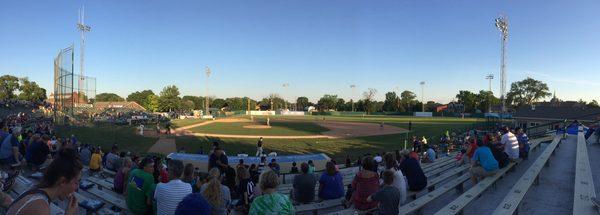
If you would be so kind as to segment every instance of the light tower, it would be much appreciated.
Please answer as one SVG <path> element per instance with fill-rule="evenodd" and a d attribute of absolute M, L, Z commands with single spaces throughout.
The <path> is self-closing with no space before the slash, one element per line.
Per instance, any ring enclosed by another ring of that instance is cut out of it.
<path fill-rule="evenodd" d="M 355 93 L 356 86 L 355 84 L 351 84 L 350 87 L 352 92 L 351 101 L 351 105 L 352 107 L 351 108 L 353 113 L 355 110 L 353 97 Z"/>
<path fill-rule="evenodd" d="M 502 15 L 501 15 L 496 19 L 495 20 L 495 25 L 500 32 L 501 34 L 501 75 L 500 79 L 501 83 L 500 92 L 500 96 L 502 103 L 502 113 L 506 112 L 505 95 L 506 97 L 506 47 L 509 34 L 508 25 L 508 18 Z"/>
<path fill-rule="evenodd" d="M 492 81 L 494 77 L 493 74 L 490 74 L 486 76 L 486 78 L 489 82 L 489 90 L 490 94 L 494 94 L 492 92 Z M 490 95 L 488 95 L 488 100 L 489 104 L 488 108 L 488 112 L 491 112 L 491 104 Z"/>
<path fill-rule="evenodd" d="M 425 112 L 424 109 L 425 111 L 424 107 L 425 103 L 424 96 L 424 87 L 425 83 L 423 80 L 421 83 L 420 81 L 421 89 L 421 94 L 422 100 L 421 98 L 422 104 L 422 112 Z"/>
<path fill-rule="evenodd" d="M 208 115 L 209 113 L 209 89 L 208 85 L 209 81 L 209 78 L 211 74 L 212 73 L 210 68 L 208 66 L 205 68 L 206 80 L 206 89 L 205 94 L 206 92 L 205 99 L 205 115 Z"/>
<path fill-rule="evenodd" d="M 283 89 L 284 87 L 284 94 L 286 94 L 287 90 L 285 90 L 289 87 L 289 83 L 285 83 L 283 84 L 282 85 Z M 282 96 L 284 101 L 285 106 L 285 110 L 289 109 L 288 108 L 288 105 L 286 99 L 285 101 L 285 96 L 286 95 Z"/>
<path fill-rule="evenodd" d="M 84 61 L 85 41 L 85 33 L 90 31 L 92 27 L 85 25 L 84 20 L 84 7 L 82 7 L 82 8 L 79 12 L 79 14 L 77 26 L 78 29 L 81 33 L 81 38 L 80 65 L 80 79 L 78 85 L 78 96 L 81 100 L 82 96 L 82 92 L 84 80 Z"/>

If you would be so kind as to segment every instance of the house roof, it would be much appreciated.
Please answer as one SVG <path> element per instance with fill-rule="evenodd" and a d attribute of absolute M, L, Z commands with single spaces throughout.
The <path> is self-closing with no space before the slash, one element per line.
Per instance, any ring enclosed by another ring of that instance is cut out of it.
<path fill-rule="evenodd" d="M 130 109 L 139 110 L 145 111 L 145 108 L 135 102 L 95 102 L 94 105 L 95 108 L 103 109 L 110 108 L 126 108 Z"/>
<path fill-rule="evenodd" d="M 531 106 L 524 106 L 516 109 L 515 113 L 513 113 L 513 117 L 517 119 L 522 118 L 533 118 L 537 119 L 558 120 L 566 119 L 573 120 L 586 120 L 591 121 L 600 120 L 600 108 L 581 107 L 549 106 L 535 106 L 535 109 Z"/>

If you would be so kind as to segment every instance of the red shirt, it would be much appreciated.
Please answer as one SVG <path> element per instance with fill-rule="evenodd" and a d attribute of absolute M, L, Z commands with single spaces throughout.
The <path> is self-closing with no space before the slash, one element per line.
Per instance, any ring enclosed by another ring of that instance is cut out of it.
<path fill-rule="evenodd" d="M 352 182 L 352 187 L 354 191 L 352 195 L 352 202 L 354 203 L 354 207 L 359 210 L 366 210 L 371 209 L 377 207 L 378 203 L 377 201 L 367 202 L 367 198 L 371 195 L 375 193 L 379 190 L 379 178 L 378 174 L 371 171 L 361 170 L 354 178 Z"/>
<path fill-rule="evenodd" d="M 467 155 L 469 158 L 473 158 L 472 157 L 475 151 L 478 147 L 477 143 L 477 139 L 473 139 L 475 140 L 470 144 L 471 152 L 470 150 L 467 154 Z"/>

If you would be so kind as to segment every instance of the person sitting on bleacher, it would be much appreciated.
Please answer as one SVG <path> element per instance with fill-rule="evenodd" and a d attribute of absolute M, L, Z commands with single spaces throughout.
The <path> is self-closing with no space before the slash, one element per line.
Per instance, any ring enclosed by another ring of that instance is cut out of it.
<path fill-rule="evenodd" d="M 401 152 L 403 159 L 399 166 L 401 171 L 405 175 L 407 179 L 407 183 L 410 191 L 421 191 L 426 187 L 427 183 L 427 178 L 424 173 L 418 161 L 414 158 L 410 156 L 408 150 L 404 150 Z"/>
<path fill-rule="evenodd" d="M 308 160 L 308 173 L 313 174 L 314 174 L 315 170 L 315 168 L 314 164 L 312 160 Z"/>
<path fill-rule="evenodd" d="M 391 171 L 395 174 L 392 176 L 394 176 L 392 185 L 398 189 L 400 193 L 400 201 L 398 206 L 400 206 L 405 202 L 407 194 L 407 189 L 406 185 L 405 178 L 398 165 L 394 156 L 395 155 L 391 153 L 387 153 L 384 155 L 385 167 L 387 171 Z"/>
<path fill-rule="evenodd" d="M 113 145 L 110 152 L 106 155 L 106 169 L 113 171 L 116 171 L 115 165 L 117 161 L 119 158 L 118 151 L 118 147 L 117 145 Z"/>
<path fill-rule="evenodd" d="M 522 128 L 516 128 L 515 130 L 517 134 L 517 138 L 519 145 L 519 153 L 520 157 L 526 160 L 528 159 L 528 155 L 530 148 L 529 139 L 527 135 L 523 130 Z"/>
<path fill-rule="evenodd" d="M 0 137 L 0 164 L 5 165 L 19 165 L 22 161 L 22 156 L 19 151 L 18 144 L 17 136 L 19 135 L 19 131 L 14 131 L 10 130 L 7 132 L 3 132 Z M 3 130 L 8 128 L 5 127 Z"/>
<path fill-rule="evenodd" d="M 472 159 L 471 164 L 471 169 L 470 171 L 472 176 L 471 177 L 473 184 L 477 184 L 478 180 L 495 174 L 499 168 L 498 163 L 495 159 L 490 149 L 487 145 L 483 145 L 483 143 L 479 143 L 478 148 L 475 152 Z"/>
<path fill-rule="evenodd" d="M 334 163 L 330 161 L 326 163 L 326 171 L 322 173 L 322 174 L 319 180 L 319 190 L 318 194 L 319 198 L 324 200 L 337 199 L 343 197 L 344 193 L 343 177 L 335 167 Z"/>
<path fill-rule="evenodd" d="M 290 214 L 294 214 L 294 207 L 291 202 L 288 196 L 281 194 L 277 192 L 278 180 L 277 174 L 272 171 L 267 171 L 261 174 L 260 179 L 259 186 L 262 191 L 262 195 L 256 197 L 252 202 L 249 212 L 250 215 L 275 214 L 286 215 Z"/>
<path fill-rule="evenodd" d="M 271 159 L 271 161 L 268 166 L 274 171 L 279 175 L 280 173 L 280 166 L 276 161 L 276 159 Z"/>
<path fill-rule="evenodd" d="M 126 186 L 126 181 L 128 177 L 129 172 L 132 168 L 132 161 L 130 158 L 126 158 L 125 157 L 123 166 L 117 171 L 115 176 L 113 180 L 113 188 L 116 193 L 123 194 L 124 190 Z"/>
<path fill-rule="evenodd" d="M 94 172 L 98 172 L 102 170 L 102 152 L 99 146 L 98 148 L 95 148 L 94 152 L 91 157 L 90 161 L 89 166 L 90 171 Z"/>
<path fill-rule="evenodd" d="M 364 156 L 362 163 L 362 168 L 355 176 L 352 182 L 351 187 L 353 189 L 348 192 L 352 192 L 350 201 L 356 209 L 361 210 L 368 210 L 376 207 L 378 203 L 377 201 L 368 202 L 367 199 L 368 197 L 379 190 L 379 176 L 377 172 L 371 171 L 376 167 L 372 156 Z"/>
<path fill-rule="evenodd" d="M 297 168 L 297 164 L 294 160 L 294 162 L 292 162 L 292 166 L 290 172 L 288 173 L 292 174 L 296 174 L 299 173 L 298 166 Z"/>
<path fill-rule="evenodd" d="M 366 201 L 371 202 L 375 201 L 379 202 L 379 209 L 378 214 L 385 215 L 397 215 L 399 212 L 399 207 L 401 200 L 401 195 L 399 190 L 393 185 L 395 177 L 394 175 L 394 171 L 390 170 L 387 170 L 382 173 L 383 185 L 380 190 L 373 194 L 368 197 Z"/>
<path fill-rule="evenodd" d="M 26 153 L 26 161 L 27 159 L 29 165 L 31 165 L 34 171 L 38 171 L 36 170 L 45 162 L 49 155 L 50 151 L 50 150 L 44 140 L 49 140 L 49 137 L 46 135 L 43 136 L 43 138 L 40 138 L 39 135 L 33 135 L 31 142 L 28 147 Z"/>
<path fill-rule="evenodd" d="M 239 166 L 237 170 L 237 174 L 239 183 L 237 187 L 237 191 L 240 195 L 240 201 L 238 201 L 237 208 L 247 213 L 249 209 L 251 203 L 254 196 L 254 191 L 253 193 L 254 188 L 254 184 L 250 178 L 250 174 L 248 169 L 244 166 Z"/>
<path fill-rule="evenodd" d="M 309 165 L 306 163 L 301 163 L 301 174 L 295 176 L 293 182 L 293 189 L 291 195 L 292 199 L 296 202 L 301 203 L 308 203 L 313 201 L 315 196 L 315 189 L 317 181 L 313 173 L 309 173 Z"/>
<path fill-rule="evenodd" d="M 221 184 L 221 174 L 218 168 L 212 168 L 209 172 L 209 182 L 201 186 L 200 193 L 205 197 L 212 207 L 212 214 L 217 215 L 226 215 L 228 212 L 228 206 L 231 202 L 231 198 L 230 191 L 228 187 Z"/>
<path fill-rule="evenodd" d="M 147 214 L 152 207 L 153 193 L 156 185 L 154 182 L 154 178 L 152 174 L 154 170 L 154 159 L 151 157 L 145 157 L 140 163 L 139 168 L 132 170 L 129 177 L 126 190 L 127 194 L 126 199 L 126 203 L 129 211 L 134 214 Z"/>
<path fill-rule="evenodd" d="M 427 163 L 431 163 L 435 162 L 436 157 L 436 153 L 433 145 L 429 145 L 427 150 L 426 153 L 425 161 L 423 161 Z"/>
<path fill-rule="evenodd" d="M 92 151 L 89 145 L 90 144 L 83 144 L 80 150 L 79 155 L 83 164 L 83 165 L 87 166 L 89 165 L 92 153 Z"/>
<path fill-rule="evenodd" d="M 182 161 L 178 160 L 170 160 L 168 164 L 168 170 L 170 181 L 167 183 L 161 183 L 157 184 L 154 194 L 154 198 L 156 201 L 156 214 L 161 215 L 170 215 L 174 213 L 179 202 L 187 195 L 192 193 L 192 187 L 188 184 L 180 180 L 181 175 L 183 171 L 184 166 Z"/>
<path fill-rule="evenodd" d="M 507 126 L 506 126 L 502 128 L 503 134 L 501 138 L 501 142 L 504 146 L 505 151 L 511 160 L 515 160 L 519 158 L 519 145 L 517 137 L 513 134 Z"/>
<path fill-rule="evenodd" d="M 188 194 L 182 201 L 178 203 L 176 210 L 174 214 L 175 215 L 186 215 L 193 214 L 206 215 L 211 214 L 211 207 L 207 200 L 199 193 L 191 193 L 193 194 Z"/>
<path fill-rule="evenodd" d="M 79 212 L 77 199 L 73 194 L 78 188 L 81 175 L 81 171 L 83 167 L 74 149 L 66 149 L 59 151 L 58 155 L 50 164 L 40 183 L 35 188 L 24 193 L 12 203 L 6 212 L 10 215 L 19 215 L 36 214 L 51 215 L 50 205 L 53 200 L 68 200 L 68 205 L 64 214 L 71 215 L 75 215 Z"/>

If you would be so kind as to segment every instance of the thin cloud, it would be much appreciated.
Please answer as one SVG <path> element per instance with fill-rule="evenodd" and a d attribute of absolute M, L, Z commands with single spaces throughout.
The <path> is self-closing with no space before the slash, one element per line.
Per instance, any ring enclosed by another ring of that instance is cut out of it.
<path fill-rule="evenodd" d="M 525 72 L 527 76 L 531 76 L 533 78 L 540 78 L 540 77 L 547 80 L 547 81 L 563 83 L 574 84 L 580 85 L 595 86 L 600 86 L 600 82 L 594 82 L 587 80 L 585 80 L 583 76 L 579 79 L 573 79 L 567 78 L 564 76 L 559 76 L 543 73 L 532 71 L 525 71 Z"/>

